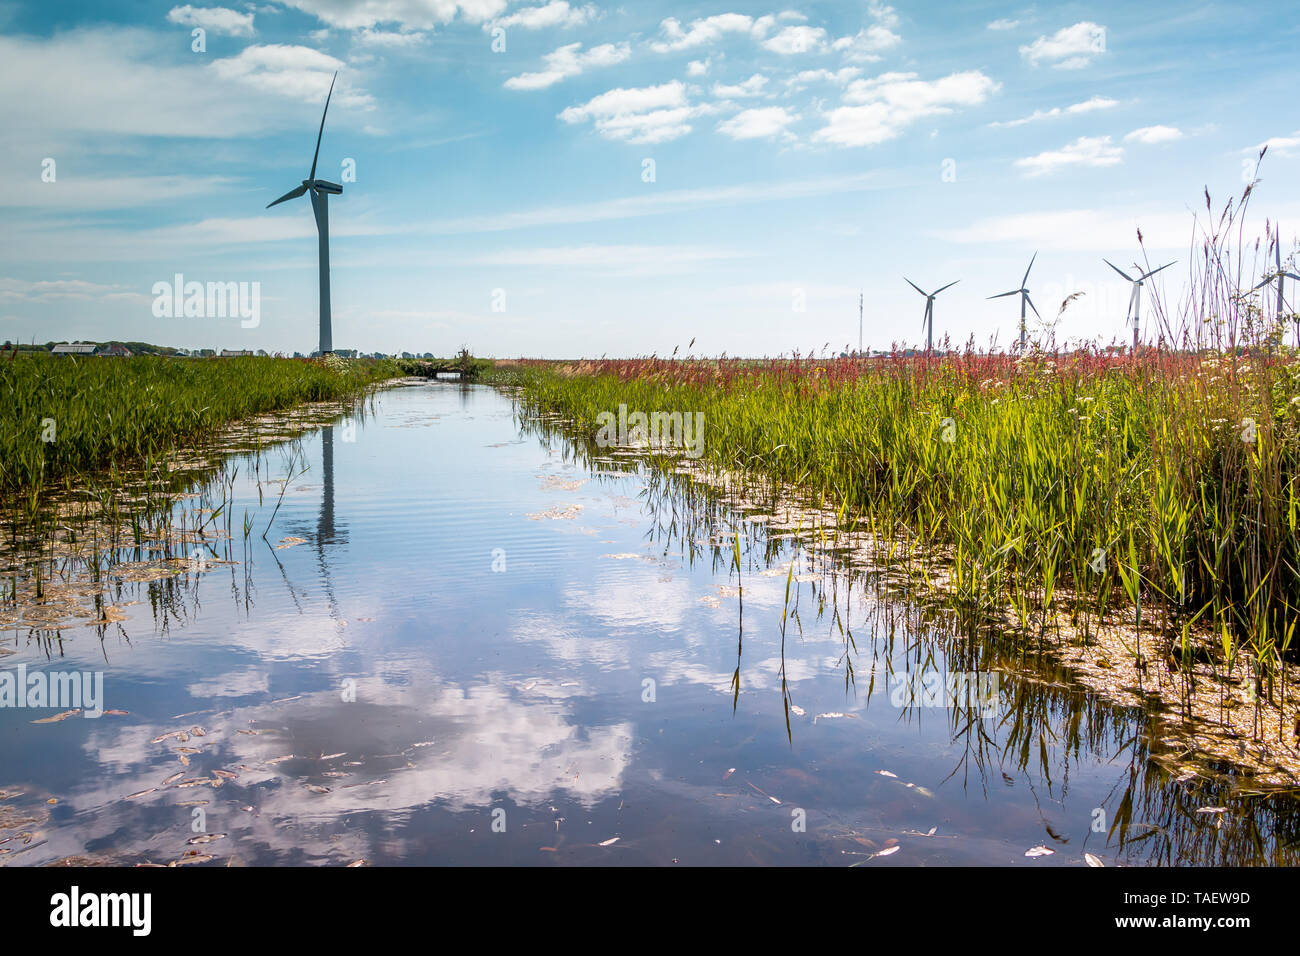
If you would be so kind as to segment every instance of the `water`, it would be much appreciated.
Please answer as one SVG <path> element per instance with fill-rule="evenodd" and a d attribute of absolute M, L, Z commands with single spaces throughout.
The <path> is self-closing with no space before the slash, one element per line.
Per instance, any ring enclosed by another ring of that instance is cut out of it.
<path fill-rule="evenodd" d="M 899 706 L 889 692 L 900 673 L 990 666 L 1003 659 L 933 635 L 924 614 L 874 601 L 864 582 L 830 573 L 821 557 L 756 523 L 744 524 L 743 612 L 729 542 L 711 546 L 734 520 L 718 502 L 666 485 L 629 457 L 588 462 L 556 431 L 514 421 L 510 398 L 487 387 L 432 383 L 381 391 L 367 414 L 306 435 L 299 444 L 309 469 L 290 483 L 264 542 L 260 536 L 280 492 L 264 478 L 292 470 L 287 449 L 263 457 L 261 503 L 250 459 L 231 461 L 233 537 L 216 548 L 233 561 L 159 581 L 122 584 L 111 598 L 126 619 L 98 627 L 3 631 L 0 669 L 103 672 L 105 707 L 128 713 L 35 724 L 55 709 L 0 708 L 0 864 L 34 865 L 72 857 L 114 863 L 303 864 L 575 864 L 1084 865 L 1085 851 L 1107 865 L 1296 863 L 1294 798 L 1243 794 L 1214 774 L 1177 781 L 1152 759 L 1144 714 L 1110 708 L 1041 666 L 1025 679 L 1001 671 L 990 717 L 970 708 Z M 247 544 L 239 522 L 256 515 Z"/>

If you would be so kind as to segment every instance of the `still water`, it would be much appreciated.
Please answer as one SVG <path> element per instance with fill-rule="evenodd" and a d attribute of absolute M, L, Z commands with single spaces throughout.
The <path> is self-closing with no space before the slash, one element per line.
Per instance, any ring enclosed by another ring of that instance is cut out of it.
<path fill-rule="evenodd" d="M 0 630 L 0 670 L 103 673 L 103 708 L 124 713 L 37 723 L 57 709 L 0 707 L 0 865 L 34 865 L 73 858 L 95 863 L 300 864 L 971 865 L 1093 865 L 1295 863 L 1298 813 L 1292 796 L 1241 793 L 1216 774 L 1177 779 L 1152 760 L 1144 715 L 1106 706 L 1043 666 L 1030 674 L 928 634 L 926 616 L 883 606 L 864 578 L 847 578 L 808 543 L 655 476 L 633 456 L 589 457 L 554 428 L 516 419 L 510 397 L 489 387 L 434 382 L 379 391 L 365 410 L 252 459 L 232 459 L 218 498 L 184 501 L 234 514 L 233 534 L 185 574 L 112 586 L 120 622 L 55 630 Z M 900 699 L 900 678 L 980 670 L 978 703 Z M 730 529 L 742 529 L 739 581 Z M 291 479 L 282 497 L 267 475 Z"/>

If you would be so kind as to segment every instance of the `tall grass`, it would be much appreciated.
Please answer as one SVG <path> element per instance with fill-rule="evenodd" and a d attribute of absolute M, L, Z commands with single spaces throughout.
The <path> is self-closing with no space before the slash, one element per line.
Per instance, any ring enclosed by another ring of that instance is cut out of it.
<path fill-rule="evenodd" d="M 1138 665 L 1157 659 L 1189 671 L 1209 633 L 1217 645 L 1215 668 L 1229 680 L 1238 659 L 1251 659 L 1257 688 L 1267 699 L 1292 658 L 1300 612 L 1300 362 L 1250 296 L 1246 270 L 1228 263 L 1242 251 L 1229 240 L 1248 193 L 1199 238 L 1197 262 L 1201 271 L 1176 323 L 1163 303 L 1157 306 L 1165 346 L 1123 355 L 1099 347 L 1066 352 L 1038 349 L 1022 357 L 977 352 L 861 360 L 608 360 L 557 367 L 523 364 L 511 372 L 524 408 L 553 412 L 590 437 L 598 431 L 597 415 L 619 409 L 705 413 L 705 463 L 720 471 L 757 473 L 833 504 L 893 555 L 928 554 L 956 610 L 973 620 L 1006 610 L 1027 640 L 1066 619 L 1086 636 L 1093 625 L 1122 614 L 1136 632 Z"/>
<path fill-rule="evenodd" d="M 128 471 L 185 442 L 201 437 L 234 420 L 307 402 L 336 399 L 358 391 L 373 382 L 402 374 L 392 361 L 298 360 L 264 357 L 193 359 L 153 357 L 113 358 L 80 358 L 25 355 L 0 361 L 0 498 L 8 505 L 35 506 L 46 491 L 74 477 L 107 466 Z"/>

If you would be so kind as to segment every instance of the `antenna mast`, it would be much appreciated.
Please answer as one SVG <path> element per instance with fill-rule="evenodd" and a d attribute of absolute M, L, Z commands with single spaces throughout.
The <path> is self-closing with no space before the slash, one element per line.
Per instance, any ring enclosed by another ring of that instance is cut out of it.
<path fill-rule="evenodd" d="M 859 304 L 859 344 L 858 357 L 862 357 L 863 345 L 863 293 L 860 289 Z"/>

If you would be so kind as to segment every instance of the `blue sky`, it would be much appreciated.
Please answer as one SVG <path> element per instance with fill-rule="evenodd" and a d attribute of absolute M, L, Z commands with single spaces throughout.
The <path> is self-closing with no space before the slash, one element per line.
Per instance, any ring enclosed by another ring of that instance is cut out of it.
<path fill-rule="evenodd" d="M 586 4 L 570 0 L 310 0 L 208 6 L 142 2 L 0 4 L 0 339 L 138 339 L 181 346 L 311 351 L 316 341 L 316 233 L 307 199 L 263 208 L 306 176 L 326 90 L 339 71 L 317 174 L 340 182 L 348 159 L 357 175 L 330 204 L 335 347 L 542 356 L 667 354 L 695 339 L 696 354 L 765 355 L 857 344 L 859 288 L 865 291 L 865 344 L 918 343 L 924 301 L 901 277 L 928 289 L 961 279 L 936 302 L 936 337 L 1008 344 L 1019 318 L 1015 300 L 984 298 L 1014 287 L 1037 249 L 1029 287 L 1043 316 L 1053 316 L 1066 293 L 1086 291 L 1061 317 L 1057 337 L 1124 341 L 1128 288 L 1100 261 L 1134 262 L 1140 226 L 1152 260 L 1181 260 L 1162 275 L 1165 296 L 1177 300 L 1204 186 L 1219 202 L 1241 189 L 1260 145 L 1271 143 L 1252 206 L 1251 233 L 1280 216 L 1286 250 L 1300 229 L 1300 115 L 1293 104 L 1300 23 L 1283 3 L 796 3 Z M 152 286 L 179 273 L 188 281 L 259 283 L 261 323 L 244 329 L 238 319 L 154 317 Z M 193 30 L 204 29 L 205 50 L 193 51 Z"/>

